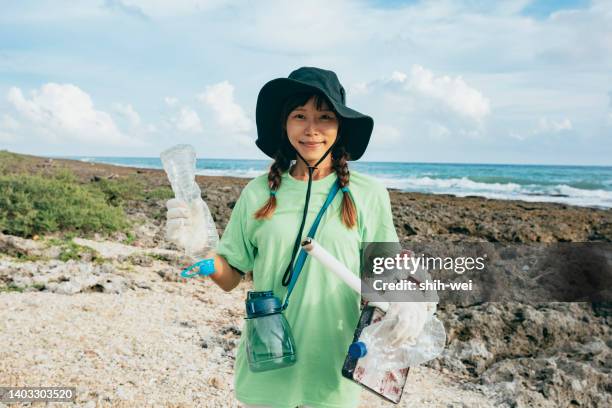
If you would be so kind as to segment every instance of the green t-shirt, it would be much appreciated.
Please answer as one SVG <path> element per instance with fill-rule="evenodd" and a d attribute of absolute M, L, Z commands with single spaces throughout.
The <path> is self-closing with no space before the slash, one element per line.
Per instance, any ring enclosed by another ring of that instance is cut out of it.
<path fill-rule="evenodd" d="M 250 371 L 245 351 L 245 335 L 242 336 L 236 355 L 234 384 L 237 399 L 243 403 L 292 408 L 303 404 L 315 407 L 354 407 L 358 405 L 361 387 L 341 375 L 341 369 L 360 314 L 360 296 L 314 259 L 308 256 L 291 296 L 285 315 L 291 327 L 296 345 L 297 362 L 293 366 L 257 373 Z M 272 290 L 282 301 L 288 289 L 282 285 L 282 278 L 289 262 L 302 217 L 307 181 L 298 180 L 285 171 L 277 195 L 277 206 L 271 219 L 258 221 L 252 216 L 269 198 L 267 174 L 255 177 L 243 190 L 234 208 L 218 247 L 218 254 L 222 256 L 234 267 L 244 272 L 253 271 L 254 291 Z M 358 212 L 357 224 L 352 230 L 345 227 L 340 216 L 342 192 L 339 192 L 323 216 L 314 239 L 358 276 L 360 269 L 360 246 L 362 242 L 399 242 L 393 221 L 388 191 L 381 183 L 370 177 L 351 170 L 349 187 Z M 313 222 L 337 177 L 335 172 L 326 177 L 312 182 L 310 203 L 302 238 L 306 237 Z"/>

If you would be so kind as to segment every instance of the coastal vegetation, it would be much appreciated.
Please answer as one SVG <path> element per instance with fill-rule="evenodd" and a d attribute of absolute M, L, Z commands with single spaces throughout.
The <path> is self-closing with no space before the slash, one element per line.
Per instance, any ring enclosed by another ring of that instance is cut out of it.
<path fill-rule="evenodd" d="M 149 188 L 143 179 L 133 176 L 107 178 L 95 176 L 88 180 L 79 179 L 69 168 L 52 166 L 36 168 L 34 172 L 23 156 L 0 150 L 0 232 L 28 238 L 33 236 L 57 232 L 74 233 L 85 235 L 95 232 L 105 234 L 120 231 L 128 233 L 131 225 L 125 210 L 130 202 L 157 200 L 165 200 L 173 196 L 171 189 L 165 186 L 156 186 Z"/>

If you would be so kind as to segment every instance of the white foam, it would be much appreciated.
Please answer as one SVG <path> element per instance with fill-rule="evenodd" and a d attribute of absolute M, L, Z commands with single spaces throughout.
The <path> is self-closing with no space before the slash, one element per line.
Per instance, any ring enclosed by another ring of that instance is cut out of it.
<path fill-rule="evenodd" d="M 254 178 L 266 172 L 265 170 L 259 169 L 249 168 L 247 169 L 197 169 L 195 173 L 199 175 L 212 176 L 233 177 L 246 178 Z"/>
<path fill-rule="evenodd" d="M 466 177 L 458 178 L 442 179 L 427 177 L 391 178 L 382 178 L 376 177 L 391 188 L 398 188 L 404 190 L 410 190 L 434 192 L 463 191 L 478 192 L 478 191 L 505 192 L 511 192 L 518 191 L 522 188 L 519 184 L 511 183 L 488 183 L 476 182 Z"/>
<path fill-rule="evenodd" d="M 531 202 L 553 202 L 579 206 L 602 208 L 612 208 L 612 191 L 580 189 L 563 184 L 552 186 L 543 186 L 534 184 L 526 185 L 521 185 L 514 183 L 488 183 L 476 182 L 466 177 L 458 178 L 440 179 L 428 177 L 410 177 L 406 178 L 376 177 L 388 187 L 408 191 L 438 194 L 450 194 L 461 197 L 472 195 L 494 199 L 511 200 L 519 200 Z"/>

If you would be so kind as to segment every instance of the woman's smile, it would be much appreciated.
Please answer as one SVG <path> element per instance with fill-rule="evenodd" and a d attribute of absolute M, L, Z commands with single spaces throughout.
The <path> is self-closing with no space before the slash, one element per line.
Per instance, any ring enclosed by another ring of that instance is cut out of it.
<path fill-rule="evenodd" d="M 306 148 L 309 149 L 316 149 L 321 146 L 325 144 L 325 142 L 304 142 L 300 141 L 302 142 L 298 142 Z"/>
<path fill-rule="evenodd" d="M 319 160 L 329 147 L 333 144 L 337 137 L 339 124 L 337 116 L 326 103 L 317 108 L 314 97 L 312 97 L 302 106 L 298 106 L 289 114 L 286 124 L 286 129 L 289 140 L 292 145 L 303 157 L 308 162 Z M 327 159 L 331 162 L 331 156 Z"/>

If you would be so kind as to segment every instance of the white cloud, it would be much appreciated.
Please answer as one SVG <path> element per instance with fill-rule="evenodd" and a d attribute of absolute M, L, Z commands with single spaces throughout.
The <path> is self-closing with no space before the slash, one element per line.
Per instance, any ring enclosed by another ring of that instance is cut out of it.
<path fill-rule="evenodd" d="M 0 142 L 5 143 L 11 143 L 16 141 L 17 139 L 13 134 L 6 132 L 1 129 L 0 130 Z"/>
<path fill-rule="evenodd" d="M 164 98 L 164 100 L 167 105 L 171 107 L 176 106 L 179 101 L 178 102 L 178 98 L 168 96 Z"/>
<path fill-rule="evenodd" d="M 0 142 L 5 143 L 11 143 L 17 141 L 17 138 L 13 132 L 19 129 L 20 127 L 19 123 L 10 115 L 4 114 L 0 119 Z"/>
<path fill-rule="evenodd" d="M 569 118 L 565 118 L 558 120 L 550 119 L 546 117 L 542 117 L 538 120 L 538 124 L 533 128 L 529 130 L 521 132 L 514 131 L 510 131 L 509 135 L 514 138 L 520 140 L 524 140 L 530 137 L 541 135 L 548 135 L 557 134 L 573 130 L 573 124 Z"/>
<path fill-rule="evenodd" d="M 607 114 L 606 119 L 607 125 L 612 125 L 612 111 L 609 111 Z M 611 108 L 612 110 L 612 91 L 610 91 L 608 92 L 609 102 L 609 108 Z"/>
<path fill-rule="evenodd" d="M 20 128 L 20 123 L 11 116 L 7 114 L 3 114 L 1 118 L 0 119 L 0 127 L 1 129 L 10 130 L 16 130 Z"/>
<path fill-rule="evenodd" d="M 375 126 L 372 137 L 372 142 L 376 143 L 376 147 L 384 147 L 384 145 L 398 142 L 400 139 L 401 133 L 396 127 L 384 124 L 376 125 Z"/>
<path fill-rule="evenodd" d="M 391 75 L 391 81 L 396 82 L 403 82 L 407 79 L 407 75 L 404 73 L 398 71 L 394 71 Z"/>
<path fill-rule="evenodd" d="M 141 119 L 139 114 L 135 110 L 131 104 L 114 103 L 113 106 L 114 111 L 121 115 L 123 117 L 128 120 L 129 123 L 133 126 L 137 126 L 141 123 Z"/>
<path fill-rule="evenodd" d="M 194 133 L 198 133 L 203 131 L 203 127 L 199 115 L 192 108 L 185 106 L 180 109 L 180 110 L 171 120 L 175 125 L 177 129 L 181 131 Z"/>
<path fill-rule="evenodd" d="M 227 81 L 222 82 L 206 87 L 205 91 L 198 95 L 198 99 L 207 106 L 212 109 L 215 115 L 216 122 L 225 130 L 231 133 L 246 133 L 251 131 L 254 127 L 252 122 L 247 116 L 241 106 L 234 101 L 234 86 Z"/>
<path fill-rule="evenodd" d="M 13 118 L 9 115 L 5 114 L 0 118 L 0 142 L 7 143 L 11 143 L 16 141 L 17 139 L 13 132 L 20 128 L 20 124 Z"/>
<path fill-rule="evenodd" d="M 85 18 L 92 19 L 105 16 L 106 12 L 100 7 L 99 2 L 85 1 L 76 2 L 71 0 L 55 0 L 52 2 L 45 1 L 41 2 L 36 2 L 22 1 L 14 3 L 14 7 L 10 7 L 8 3 L 4 3 L 2 13 L 0 13 L 0 20 L 9 22 L 12 21 L 23 21 L 39 23 L 47 22 L 51 20 L 60 20 L 64 21 L 72 19 Z"/>
<path fill-rule="evenodd" d="M 349 95 L 353 95 L 366 94 L 368 91 L 367 82 L 359 82 L 352 84 L 349 86 L 347 91 Z"/>
<path fill-rule="evenodd" d="M 572 122 L 567 118 L 562 119 L 557 121 L 549 119 L 545 117 L 541 117 L 539 121 L 538 128 L 538 133 L 543 133 L 548 132 L 557 133 L 566 130 L 571 130 L 573 127 Z"/>
<path fill-rule="evenodd" d="M 231 3 L 226 0 L 175 0 L 171 1 L 165 0 L 115 0 L 114 3 L 118 3 L 124 7 L 128 8 L 134 12 L 139 12 L 149 17 L 164 18 L 201 12 L 210 10 Z"/>
<path fill-rule="evenodd" d="M 451 131 L 445 126 L 434 122 L 430 122 L 425 125 L 428 131 L 428 135 L 433 139 L 438 140 L 443 140 L 451 135 Z M 473 130 L 472 132 L 461 129 L 457 132 L 461 135 L 466 136 L 474 136 Z"/>
<path fill-rule="evenodd" d="M 491 114 L 490 101 L 479 90 L 471 86 L 460 76 L 437 75 L 419 65 L 414 65 L 406 72 L 399 70 L 392 71 L 390 75 L 378 80 L 358 83 L 352 87 L 359 91 L 352 96 L 372 107 L 371 114 L 385 125 L 374 132 L 380 132 L 378 138 L 390 147 L 401 148 L 400 142 L 402 138 L 413 143 L 418 139 L 423 144 L 425 139 L 439 141 L 447 140 L 453 136 L 462 139 L 472 139 L 482 137 L 485 119 Z"/>
<path fill-rule="evenodd" d="M 275 0 L 252 2 L 242 2 L 239 7 L 241 12 L 237 15 L 236 29 L 227 34 L 244 44 L 267 51 L 303 55 L 311 55 L 315 52 L 334 53 L 340 48 L 347 44 L 367 36 L 366 29 L 360 30 L 369 20 L 367 13 L 360 13 L 361 5 L 357 2 L 353 2 L 346 0 L 310 0 L 305 3 L 297 4 L 291 1 Z"/>
<path fill-rule="evenodd" d="M 133 144 L 134 140 L 128 139 L 118 128 L 110 115 L 106 112 L 96 109 L 89 95 L 78 87 L 71 84 L 65 84 L 47 83 L 38 90 L 32 91 L 29 99 L 23 95 L 21 89 L 14 87 L 10 88 L 7 95 L 7 99 L 20 115 L 31 129 L 51 141 L 70 140 L 98 144 Z"/>
<path fill-rule="evenodd" d="M 391 81 L 402 83 L 406 91 L 417 95 L 437 101 L 447 106 L 449 109 L 466 117 L 479 121 L 486 117 L 490 112 L 490 104 L 488 99 L 484 97 L 482 93 L 476 89 L 468 85 L 461 76 L 453 78 L 445 75 L 436 77 L 432 72 L 419 65 L 414 65 L 411 69 L 409 75 L 398 71 L 392 72 Z"/>

